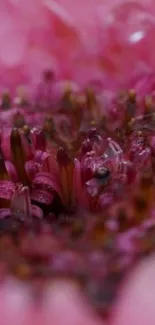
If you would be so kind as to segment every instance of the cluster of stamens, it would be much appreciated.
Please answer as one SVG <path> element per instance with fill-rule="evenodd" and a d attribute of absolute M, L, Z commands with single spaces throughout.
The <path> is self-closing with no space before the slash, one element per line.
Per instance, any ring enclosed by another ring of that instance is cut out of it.
<path fill-rule="evenodd" d="M 37 97 L 32 101 L 22 97 L 15 100 L 16 107 L 12 108 L 12 102 L 8 93 L 2 95 L 0 119 L 1 126 L 0 145 L 0 261 L 2 266 L 1 276 L 10 272 L 24 280 L 30 281 L 35 277 L 72 277 L 82 285 L 95 306 L 104 316 L 107 314 L 125 274 L 134 266 L 137 261 L 155 250 L 155 207 L 154 203 L 155 195 L 154 185 L 155 177 L 155 131 L 154 104 L 152 96 L 138 99 L 134 90 L 130 90 L 114 98 L 106 108 L 101 100 L 102 96 L 95 96 L 93 89 L 88 88 L 75 92 L 68 86 L 57 100 L 52 100 L 51 93 L 46 95 L 47 84 L 52 83 L 52 75 L 48 73 Z M 3 127 L 2 114 L 10 112 L 11 119 Z"/>

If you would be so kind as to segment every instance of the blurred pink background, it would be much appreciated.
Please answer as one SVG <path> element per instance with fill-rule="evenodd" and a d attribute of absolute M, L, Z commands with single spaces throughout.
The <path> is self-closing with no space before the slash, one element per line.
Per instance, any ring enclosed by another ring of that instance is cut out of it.
<path fill-rule="evenodd" d="M 51 0 L 32 0 L 28 1 L 18 0 L 1 0 L 0 5 L 0 68 L 1 88 L 9 87 L 13 87 L 17 84 L 22 83 L 32 84 L 37 82 L 41 72 L 45 69 L 49 68 L 55 71 L 57 77 L 62 77 L 68 79 L 74 79 L 81 83 L 84 83 L 91 79 L 99 79 L 106 80 L 107 83 L 122 81 L 127 74 L 136 70 L 148 70 L 153 66 L 154 68 L 155 47 L 152 41 L 152 38 L 155 31 L 155 6 L 153 0 L 126 1 L 116 0 L 111 1 L 107 0 L 77 0 L 79 1 L 61 0 L 57 1 Z M 123 27 L 126 22 L 126 28 Z"/>

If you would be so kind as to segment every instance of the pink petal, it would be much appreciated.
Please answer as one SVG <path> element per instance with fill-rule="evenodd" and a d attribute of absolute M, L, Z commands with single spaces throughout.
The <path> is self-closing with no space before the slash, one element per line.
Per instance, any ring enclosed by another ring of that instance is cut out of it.
<path fill-rule="evenodd" d="M 5 165 L 10 178 L 13 182 L 17 182 L 18 180 L 18 178 L 15 167 L 14 166 L 10 161 L 5 161 Z"/>
<path fill-rule="evenodd" d="M 39 189 L 33 189 L 31 193 L 31 199 L 40 203 L 47 204 L 45 205 L 50 205 L 52 203 L 53 199 L 53 195 L 52 193 L 48 193 L 47 191 Z"/>
<path fill-rule="evenodd" d="M 64 314 L 65 316 L 65 324 L 70 325 L 104 325 L 90 307 L 87 303 L 78 287 L 74 284 L 63 280 L 61 281 L 57 281 L 51 285 L 47 291 L 44 300 L 44 310 L 46 318 L 47 324 L 51 324 L 51 319 L 53 325 L 64 325 Z"/>
<path fill-rule="evenodd" d="M 32 215 L 31 201 L 28 187 L 24 187 L 20 186 L 14 193 L 13 198 L 12 196 L 11 206 L 12 214 L 16 217 L 23 221 L 27 222 L 31 221 Z"/>
<path fill-rule="evenodd" d="M 57 192 L 62 200 L 63 200 L 62 192 L 60 186 L 58 182 L 55 178 L 54 175 L 46 172 L 40 172 L 42 173 L 37 173 L 37 174 L 34 179 L 33 182 L 34 184 L 44 188 L 48 190 L 53 190 Z"/>
<path fill-rule="evenodd" d="M 134 272 L 130 276 L 122 289 L 121 293 L 115 307 L 112 317 L 111 325 L 147 325 L 145 324 L 151 325 L 155 325 L 155 310 L 154 306 L 155 288 L 154 276 L 155 272 L 155 256 L 150 257 L 152 258 L 148 258 L 141 263 L 139 265 Z"/>
<path fill-rule="evenodd" d="M 25 163 L 25 169 L 28 176 L 31 181 L 33 180 L 38 170 L 38 169 L 34 161 L 32 160 L 28 161 Z"/>
<path fill-rule="evenodd" d="M 40 219 L 44 218 L 43 217 L 43 212 L 38 206 L 34 205 L 32 205 L 32 215 L 37 218 Z"/>
<path fill-rule="evenodd" d="M 10 209 L 0 209 L 0 219 L 3 219 L 9 216 L 11 216 L 12 213 Z"/>
<path fill-rule="evenodd" d="M 28 294 L 27 289 L 25 286 L 21 286 L 21 284 L 17 282 L 17 283 L 10 280 L 6 283 L 0 286 L 0 311 L 1 325 L 29 325 L 30 315 L 30 302 Z"/>

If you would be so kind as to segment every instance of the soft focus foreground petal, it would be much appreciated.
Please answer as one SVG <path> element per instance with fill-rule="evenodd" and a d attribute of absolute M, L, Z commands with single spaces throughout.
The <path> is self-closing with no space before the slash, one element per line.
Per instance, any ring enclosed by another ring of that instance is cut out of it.
<path fill-rule="evenodd" d="M 11 210 L 6 208 L 2 209 L 4 208 L 0 209 L 0 219 L 3 219 L 9 216 L 11 216 Z"/>
<path fill-rule="evenodd" d="M 42 299 L 35 304 L 35 300 L 34 300 L 32 295 L 33 291 L 30 291 L 28 286 L 23 285 L 19 282 L 10 280 L 1 286 L 0 291 L 0 305 L 1 325 L 32 325 L 36 324 L 41 325 L 60 325 L 64 324 L 71 325 L 104 325 L 104 323 L 93 313 L 91 309 L 87 304 L 85 300 L 79 290 L 73 284 L 62 281 L 56 282 L 48 288 L 46 293 L 43 296 L 43 301 Z"/>
<path fill-rule="evenodd" d="M 21 286 L 20 284 L 12 281 L 8 281 L 7 283 L 1 286 L 0 291 L 0 321 L 1 325 L 30 325 L 29 318 L 28 310 L 30 310 L 29 303 L 29 299 L 27 290 L 25 286 Z"/>
<path fill-rule="evenodd" d="M 47 291 L 44 301 L 44 310 L 47 323 L 48 324 L 59 325 L 64 325 L 64 323 L 68 325 L 104 325 L 91 309 L 85 300 L 82 294 L 76 285 L 70 282 L 69 284 L 67 281 L 55 281 Z"/>
<path fill-rule="evenodd" d="M 140 264 L 129 278 L 124 287 L 116 304 L 112 317 L 111 325 L 125 325 L 123 324 L 130 325 L 155 325 L 155 310 L 154 306 L 155 292 L 155 284 L 154 280 L 155 266 L 155 256 L 150 257 L 152 258 L 148 258 Z"/>

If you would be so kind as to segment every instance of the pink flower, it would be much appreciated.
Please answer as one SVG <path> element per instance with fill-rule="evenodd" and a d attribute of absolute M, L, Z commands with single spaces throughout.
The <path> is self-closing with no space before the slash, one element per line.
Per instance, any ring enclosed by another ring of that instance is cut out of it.
<path fill-rule="evenodd" d="M 155 52 L 153 38 L 155 30 L 155 8 L 153 0 L 132 2 L 128 1 L 86 0 L 77 2 L 65 0 L 33 0 L 26 2 L 19 0 L 0 0 L 0 90 L 1 94 L 0 109 L 0 301 L 0 317 L 2 325 L 60 324 L 91 325 L 133 325 L 154 324 L 155 319 L 152 302 L 154 298 L 153 285 L 154 259 L 147 256 L 154 253 L 155 221 L 154 187 L 155 177 L 155 93 L 154 62 Z"/>
<path fill-rule="evenodd" d="M 151 258 L 148 258 L 140 264 L 130 276 L 124 287 L 121 291 L 118 301 L 116 304 L 114 312 L 110 324 L 119 325 L 125 324 L 124 322 L 128 325 L 133 324 L 131 325 L 138 324 L 154 324 L 155 320 L 155 315 L 153 306 L 154 294 L 153 280 L 154 278 L 154 256 L 151 256 Z"/>

